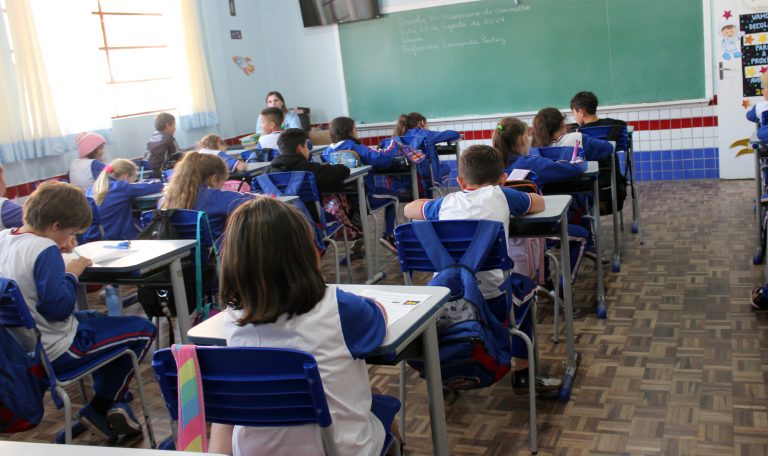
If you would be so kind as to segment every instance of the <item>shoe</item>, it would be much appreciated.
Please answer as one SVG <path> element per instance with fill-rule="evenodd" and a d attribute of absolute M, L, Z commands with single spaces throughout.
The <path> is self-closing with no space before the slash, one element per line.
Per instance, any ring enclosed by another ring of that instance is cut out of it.
<path fill-rule="evenodd" d="M 117 402 L 113 404 L 113 406 L 107 413 L 107 420 L 112 429 L 115 434 L 129 436 L 141 433 L 141 425 L 136 418 L 131 409 L 126 403 Z"/>
<path fill-rule="evenodd" d="M 380 245 L 381 244 L 387 249 L 395 254 L 397 254 L 397 248 L 394 237 L 393 235 L 384 235 L 386 236 L 382 236 L 379 240 Z"/>
<path fill-rule="evenodd" d="M 537 375 L 535 378 L 536 386 L 535 384 L 536 393 L 541 394 L 558 390 L 563 382 L 559 379 L 543 375 Z M 511 383 L 514 392 L 522 394 L 529 392 L 529 373 L 528 368 L 517 371 L 514 371 L 511 376 Z"/>
<path fill-rule="evenodd" d="M 751 296 L 751 303 L 752 307 L 756 310 L 768 310 L 768 298 L 762 292 L 762 288 L 757 287 L 752 289 Z"/>
<path fill-rule="evenodd" d="M 114 437 L 114 433 L 109 423 L 106 415 L 98 414 L 94 408 L 89 404 L 80 409 L 78 413 L 79 422 L 85 427 L 101 438 L 107 439 L 111 439 Z"/>

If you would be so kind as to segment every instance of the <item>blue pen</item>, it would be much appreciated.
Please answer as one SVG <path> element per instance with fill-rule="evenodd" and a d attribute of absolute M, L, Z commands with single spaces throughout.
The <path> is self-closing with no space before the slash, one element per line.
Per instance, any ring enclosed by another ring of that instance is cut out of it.
<path fill-rule="evenodd" d="M 106 245 L 102 246 L 105 248 L 116 249 L 126 249 L 130 248 L 130 241 L 123 241 L 113 245 Z"/>

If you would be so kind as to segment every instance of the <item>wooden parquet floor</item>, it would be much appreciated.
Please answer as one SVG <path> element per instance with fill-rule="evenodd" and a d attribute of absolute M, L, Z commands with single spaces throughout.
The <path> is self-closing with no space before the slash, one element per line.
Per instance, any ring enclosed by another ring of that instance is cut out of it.
<path fill-rule="evenodd" d="M 575 294 L 575 306 L 584 310 L 586 316 L 576 320 L 576 346 L 583 356 L 570 402 L 538 400 L 539 455 L 768 455 L 768 312 L 752 312 L 748 298 L 751 287 L 762 282 L 762 267 L 751 266 L 755 240 L 752 212 L 753 181 L 698 181 L 641 183 L 645 246 L 628 229 L 623 233 L 624 251 L 621 273 L 606 272 L 607 320 L 598 320 L 594 314 L 594 267 L 588 262 L 583 266 Z M 493 387 L 445 397 L 449 442 L 454 455 L 529 455 L 527 395 L 514 395 L 506 378 Z M 408 369 L 407 455 L 432 454 L 426 387 L 415 371 Z M 544 298 L 539 300 L 541 369 L 556 376 L 564 371 L 565 343 L 552 344 L 552 305 Z M 157 436 L 164 438 L 170 434 L 166 412 L 146 359 L 143 372 L 152 407 L 151 413 Z M 63 413 L 49 404 L 43 424 L 31 432 L 0 437 L 26 441 L 50 442 L 63 421 Z M 372 386 L 379 391 L 397 396 L 398 370 L 390 367 L 373 367 L 370 371 Z M 388 275 L 383 283 L 403 283 L 394 256 L 379 249 Z M 610 217 L 603 217 L 604 252 L 610 253 Z M 102 445 L 94 436 L 82 435 L 77 443 Z M 148 442 L 139 438 L 121 445 L 145 447 Z M 364 274 L 363 262 L 354 263 L 357 276 Z M 324 270 L 332 277 L 331 263 L 326 259 Z M 73 389 L 73 400 L 77 405 L 80 395 Z"/>

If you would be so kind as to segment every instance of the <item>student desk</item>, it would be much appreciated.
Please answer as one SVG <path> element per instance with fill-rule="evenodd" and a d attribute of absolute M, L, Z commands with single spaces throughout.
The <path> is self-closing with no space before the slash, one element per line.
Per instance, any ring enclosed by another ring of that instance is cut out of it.
<path fill-rule="evenodd" d="M 48 456 L 52 455 L 63 456 L 156 456 L 169 455 L 168 451 L 154 449 L 113 447 L 105 448 L 100 446 L 68 445 L 37 443 L 28 442 L 0 441 L 0 454 L 8 456 Z M 198 456 L 201 454 L 196 452 L 176 451 L 173 455 L 181 455 Z M 218 455 L 211 453 L 206 453 L 214 456 Z"/>
<path fill-rule="evenodd" d="M 766 183 L 762 181 L 763 177 L 762 172 L 764 167 L 768 165 L 763 165 L 768 159 L 768 142 L 760 140 L 754 132 L 750 139 L 750 145 L 754 150 L 755 182 L 756 186 L 755 201 L 755 211 L 757 236 L 756 237 L 756 247 L 753 259 L 753 264 L 757 265 L 765 261 L 765 279 L 768 280 L 768 261 L 766 252 L 763 249 L 763 235 L 768 241 L 768 228 L 764 222 L 765 212 L 763 209 L 764 205 L 762 201 L 762 197 L 765 192 L 765 187 Z"/>
<path fill-rule="evenodd" d="M 599 200 L 598 167 L 597 161 L 589 161 L 587 170 L 583 173 L 581 177 L 544 186 L 544 192 L 550 195 L 560 194 L 571 195 L 590 192 L 590 184 L 593 197 L 592 214 L 594 226 L 593 235 L 597 258 L 596 265 L 597 285 L 596 283 L 597 299 L 597 309 L 598 317 L 602 319 L 606 318 L 606 306 L 603 281 L 602 260 L 600 241 L 600 223 Z M 566 246 L 561 246 L 561 249 L 566 248 Z M 554 187 L 555 190 L 550 190 Z"/>
<path fill-rule="evenodd" d="M 181 338 L 183 343 L 189 343 L 187 336 L 190 326 L 190 318 L 181 265 L 181 259 L 189 255 L 196 244 L 196 240 L 136 240 L 130 242 L 130 248 L 134 253 L 86 268 L 83 274 L 79 277 L 78 298 L 78 308 L 83 309 L 87 307 L 85 284 L 118 284 L 141 285 L 148 274 L 160 268 L 165 267 L 169 269 Z M 115 245 L 118 241 L 97 241 L 77 246 L 77 252 L 85 258 L 97 258 L 106 251 L 105 245 Z"/>
<path fill-rule="evenodd" d="M 429 403 L 430 421 L 435 455 L 448 455 L 447 436 L 437 338 L 436 321 L 449 294 L 449 289 L 442 287 L 416 286 L 356 285 L 340 284 L 339 288 L 352 293 L 359 293 L 366 289 L 397 293 L 430 294 L 430 298 L 418 305 L 403 317 L 387 328 L 387 333 L 380 347 L 369 356 L 377 364 L 380 360 L 375 358 L 402 352 L 420 337 L 423 347 L 422 354 L 424 361 Z M 224 316 L 221 312 L 189 330 L 189 340 L 198 345 L 226 345 L 223 326 Z"/>
<path fill-rule="evenodd" d="M 572 197 L 568 195 L 544 195 L 545 205 L 544 211 L 517 217 L 511 217 L 509 224 L 509 237 L 531 237 L 554 236 L 559 237 L 561 244 L 561 271 L 563 286 L 564 307 L 567 347 L 567 365 L 560 392 L 560 400 L 565 402 L 569 399 L 578 365 L 581 357 L 579 353 L 575 351 L 575 338 L 573 324 L 573 308 L 572 299 L 570 253 L 568 247 L 568 224 L 567 213 Z M 558 330 L 556 325 L 554 334 L 558 335 Z M 533 424 L 530 429 L 536 429 Z M 538 368 L 538 358 L 536 364 Z"/>

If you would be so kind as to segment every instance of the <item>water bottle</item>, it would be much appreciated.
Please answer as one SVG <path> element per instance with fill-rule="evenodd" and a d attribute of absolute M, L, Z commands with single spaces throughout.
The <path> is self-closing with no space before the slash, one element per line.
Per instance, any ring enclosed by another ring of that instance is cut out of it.
<path fill-rule="evenodd" d="M 120 316 L 122 312 L 122 304 L 119 296 L 116 289 L 112 286 L 106 286 L 105 291 L 105 297 L 106 304 L 108 311 L 108 316 Z"/>

